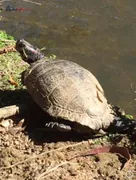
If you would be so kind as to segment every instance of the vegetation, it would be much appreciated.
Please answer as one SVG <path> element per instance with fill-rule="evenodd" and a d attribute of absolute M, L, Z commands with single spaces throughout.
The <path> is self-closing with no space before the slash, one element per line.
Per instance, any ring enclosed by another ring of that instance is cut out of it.
<path fill-rule="evenodd" d="M 3 47 L 7 46 L 7 44 L 10 45 L 8 44 L 13 45 L 15 43 L 14 38 L 14 36 L 13 38 L 10 34 L 9 36 L 5 31 L 1 31 L 0 29 L 0 48 Z"/>
<path fill-rule="evenodd" d="M 6 105 L 14 104 L 15 103 L 19 103 L 21 99 L 22 101 L 24 98 L 25 97 L 21 97 L 21 94 L 17 92 L 22 91 L 23 94 L 23 90 L 24 88 L 21 82 L 21 73 L 25 70 L 28 65 L 24 62 L 21 59 L 18 53 L 14 51 L 16 50 L 14 49 L 15 43 L 15 41 L 13 37 L 9 35 L 4 31 L 0 31 L 0 107 Z M 15 91 L 16 89 L 16 93 Z"/>

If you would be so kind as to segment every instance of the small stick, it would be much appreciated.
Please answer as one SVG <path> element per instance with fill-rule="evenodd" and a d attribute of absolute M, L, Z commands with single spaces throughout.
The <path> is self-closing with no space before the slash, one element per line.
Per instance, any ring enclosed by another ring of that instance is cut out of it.
<path fill-rule="evenodd" d="M 61 167 L 67 164 L 72 164 L 74 163 L 67 161 L 65 161 L 61 163 L 52 168 L 51 168 L 48 170 L 44 172 L 37 177 L 37 180 L 40 180 L 44 177 L 50 173 L 54 171 L 60 167 Z"/>
<path fill-rule="evenodd" d="M 133 84 L 131 82 L 130 84 L 130 88 L 132 92 L 134 92 L 133 88 Z"/>
<path fill-rule="evenodd" d="M 21 114 L 25 112 L 27 108 L 27 105 L 23 104 L 20 104 L 16 105 L 6 106 L 2 108 L 0 108 L 0 120 L 3 119 L 8 118 L 15 115 Z"/>
<path fill-rule="evenodd" d="M 23 1 L 32 3 L 38 5 L 43 5 L 40 3 L 28 0 L 23 0 Z"/>
<path fill-rule="evenodd" d="M 63 146 L 57 149 L 55 149 L 48 151 L 42 153 L 31 157 L 24 160 L 18 162 L 12 165 L 5 167 L 1 167 L 0 170 L 2 170 L 12 168 L 16 166 L 24 163 L 25 162 L 30 161 L 37 158 L 46 154 L 51 153 L 58 151 L 59 151 L 72 147 L 78 146 L 84 143 L 89 142 L 87 141 L 82 141 L 84 142 L 80 142 L 78 143 L 72 144 L 65 146 Z"/>

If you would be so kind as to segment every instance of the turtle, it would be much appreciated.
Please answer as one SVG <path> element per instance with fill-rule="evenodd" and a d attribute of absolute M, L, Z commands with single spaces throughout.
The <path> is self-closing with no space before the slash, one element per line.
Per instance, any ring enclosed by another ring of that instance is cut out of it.
<path fill-rule="evenodd" d="M 64 132 L 75 131 L 79 133 L 94 134 L 102 133 L 103 134 L 111 132 L 132 132 L 132 128 L 135 132 L 136 126 L 136 121 L 128 119 L 118 106 L 114 106 L 107 101 L 104 91 L 102 87 L 95 76 L 88 70 L 73 61 L 58 59 L 53 60 L 47 57 L 42 53 L 38 47 L 32 45 L 28 42 L 23 39 L 19 39 L 16 43 L 16 49 L 20 54 L 23 60 L 29 64 L 29 66 L 23 74 L 22 78 L 28 92 L 32 98 L 44 112 L 48 113 L 52 117 L 52 121 L 45 123 L 45 128 L 49 128 Z"/>

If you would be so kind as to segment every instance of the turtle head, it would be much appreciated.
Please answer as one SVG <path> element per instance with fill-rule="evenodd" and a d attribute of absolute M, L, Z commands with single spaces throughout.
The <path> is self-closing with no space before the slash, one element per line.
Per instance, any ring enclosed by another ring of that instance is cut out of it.
<path fill-rule="evenodd" d="M 30 64 L 34 62 L 43 58 L 44 58 L 44 54 L 41 53 L 40 49 L 39 49 L 36 47 L 35 47 L 23 39 L 19 39 L 21 40 L 17 40 L 16 45 L 16 47 L 15 47 L 18 52 L 19 52 L 21 56 L 24 61 Z"/>

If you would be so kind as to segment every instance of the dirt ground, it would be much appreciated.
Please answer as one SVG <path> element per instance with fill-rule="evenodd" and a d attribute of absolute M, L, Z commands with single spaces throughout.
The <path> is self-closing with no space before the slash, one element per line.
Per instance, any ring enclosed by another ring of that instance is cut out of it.
<path fill-rule="evenodd" d="M 13 119 L 8 119 L 9 125 L 0 126 L 0 180 L 52 180 L 50 179 L 57 180 L 61 179 L 64 180 L 129 180 L 136 180 L 136 149 L 134 145 L 128 138 L 126 135 L 113 135 L 101 137 L 93 139 L 88 139 L 88 137 L 82 136 L 75 134 L 71 134 L 52 132 L 47 132 L 43 129 L 35 125 L 31 125 L 30 124 L 31 128 L 27 128 L 22 132 L 18 127 L 13 121 Z M 91 149 L 102 146 L 110 145 L 111 144 L 115 144 L 119 146 L 127 147 L 132 155 L 132 158 L 127 167 L 122 169 L 122 166 L 125 160 L 117 154 L 113 153 L 102 153 L 90 156 L 82 156 L 74 157 L 87 152 Z M 16 122 L 23 117 L 18 117 L 20 119 L 16 118 Z"/>

